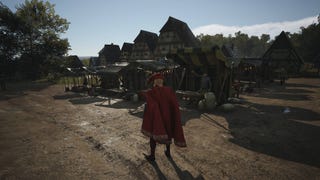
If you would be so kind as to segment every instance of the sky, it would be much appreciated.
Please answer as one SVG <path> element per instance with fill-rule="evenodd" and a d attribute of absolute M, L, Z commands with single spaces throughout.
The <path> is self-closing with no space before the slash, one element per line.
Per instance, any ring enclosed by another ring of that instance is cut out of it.
<path fill-rule="evenodd" d="M 98 52 L 103 48 L 105 44 L 117 44 L 121 48 L 124 42 L 132 43 L 141 30 L 153 32 L 159 34 L 159 32 L 170 16 L 186 22 L 195 35 L 204 34 L 214 35 L 219 33 L 225 36 L 232 35 L 236 32 L 240 31 L 249 35 L 261 36 L 261 34 L 268 34 L 273 38 L 278 35 L 283 31 L 294 33 L 300 31 L 300 27 L 306 27 L 313 23 L 318 23 L 317 18 L 320 13 L 320 0 L 219 0 L 117 0 L 48 0 L 51 4 L 55 4 L 55 10 L 58 15 L 70 22 L 69 28 L 66 33 L 61 35 L 62 38 L 67 38 L 70 44 L 69 55 L 88 56 L 98 56 Z M 0 0 L 15 13 L 17 5 L 24 3 L 24 0 Z"/>

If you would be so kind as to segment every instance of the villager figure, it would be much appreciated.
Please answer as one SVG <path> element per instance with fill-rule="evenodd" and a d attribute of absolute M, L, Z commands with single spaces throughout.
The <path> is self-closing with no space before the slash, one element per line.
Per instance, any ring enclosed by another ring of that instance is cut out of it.
<path fill-rule="evenodd" d="M 144 110 L 143 120 L 141 132 L 150 138 L 150 155 L 144 155 L 148 161 L 155 161 L 155 152 L 157 143 L 166 144 L 166 148 L 165 155 L 171 159 L 170 146 L 173 138 L 175 145 L 182 147 L 186 147 L 186 143 L 181 122 L 181 116 L 177 99 L 175 94 L 173 90 L 169 87 L 163 85 L 163 80 L 164 78 L 162 74 L 156 73 L 149 78 L 148 82 L 153 84 L 153 87 L 150 89 L 141 93 L 142 97 L 146 100 L 145 112 Z"/>
<path fill-rule="evenodd" d="M 88 89 L 88 80 L 86 76 L 84 76 L 83 81 L 83 89 L 86 90 Z"/>
<path fill-rule="evenodd" d="M 287 73 L 285 69 L 283 68 L 282 67 L 279 71 L 279 75 L 280 81 L 281 86 L 285 84 L 285 80 L 287 79 Z"/>
<path fill-rule="evenodd" d="M 232 83 L 234 84 L 232 85 L 236 93 L 235 96 L 237 98 L 239 98 L 240 93 L 241 89 L 241 83 L 239 82 L 234 82 L 236 83 Z"/>
<path fill-rule="evenodd" d="M 210 92 L 212 87 L 212 83 L 211 80 L 206 71 L 204 71 L 202 75 L 200 74 L 198 74 L 194 71 L 191 72 L 196 76 L 201 78 L 200 85 L 200 89 L 199 91 L 203 93 L 208 92 Z"/>

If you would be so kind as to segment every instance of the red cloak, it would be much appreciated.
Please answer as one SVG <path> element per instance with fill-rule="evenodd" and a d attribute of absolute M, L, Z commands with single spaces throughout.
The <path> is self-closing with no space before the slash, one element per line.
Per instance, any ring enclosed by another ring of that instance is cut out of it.
<path fill-rule="evenodd" d="M 156 86 L 146 92 L 142 93 L 146 101 L 146 105 L 143 117 L 143 121 L 142 125 L 141 132 L 145 135 L 152 138 L 159 143 L 163 143 L 167 144 L 171 143 L 173 138 L 175 145 L 182 147 L 186 147 L 186 143 L 181 122 L 181 116 L 177 99 L 175 94 L 171 88 L 163 86 L 164 87 L 158 87 Z"/>

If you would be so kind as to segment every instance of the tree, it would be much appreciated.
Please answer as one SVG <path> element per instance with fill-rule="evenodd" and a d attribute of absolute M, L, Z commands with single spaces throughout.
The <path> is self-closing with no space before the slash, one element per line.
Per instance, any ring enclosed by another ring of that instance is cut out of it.
<path fill-rule="evenodd" d="M 320 24 L 313 23 L 306 28 L 302 28 L 301 36 L 298 39 L 302 53 L 303 56 L 306 61 L 311 62 L 320 52 Z"/>
<path fill-rule="evenodd" d="M 55 14 L 54 5 L 50 4 L 49 2 L 45 2 L 37 0 L 32 0 L 30 1 L 26 0 L 24 4 L 19 5 L 17 8 L 16 16 L 23 21 L 23 23 L 27 25 L 23 32 L 23 36 L 21 37 L 20 41 L 24 48 L 21 51 L 21 62 L 24 72 L 32 78 L 37 78 L 41 75 L 45 75 L 52 70 L 50 70 L 50 65 L 55 64 L 51 60 L 63 59 L 56 57 L 61 57 L 66 54 L 69 47 L 68 39 L 61 39 L 60 34 L 65 32 L 68 28 L 69 24 L 66 19 L 60 17 L 59 15 Z M 54 65 L 52 68 L 58 67 Z"/>
<path fill-rule="evenodd" d="M 243 33 L 240 32 L 242 31 L 239 31 L 235 33 L 235 37 L 232 40 L 232 42 L 237 49 L 238 51 L 238 56 L 243 57 L 248 57 L 249 55 L 250 50 L 249 49 L 247 45 L 249 38 L 247 34 Z"/>
<path fill-rule="evenodd" d="M 261 37 L 256 36 L 252 36 L 250 37 L 246 34 L 239 31 L 240 32 L 236 32 L 234 37 L 233 38 L 230 34 L 228 37 L 225 37 L 221 34 L 217 34 L 212 36 L 210 35 L 205 35 L 201 34 L 197 37 L 200 41 L 202 47 L 209 48 L 207 47 L 217 46 L 221 47 L 224 45 L 234 46 L 236 53 L 238 57 L 261 57 L 268 47 L 269 45 L 270 36 L 266 34 L 261 35 Z"/>
<path fill-rule="evenodd" d="M 217 34 L 213 36 L 209 35 L 205 35 L 201 34 L 198 36 L 197 37 L 200 41 L 202 47 L 209 48 L 213 46 L 219 46 L 221 47 L 223 45 L 228 44 L 230 40 L 229 39 L 224 37 L 223 34 Z"/>
<path fill-rule="evenodd" d="M 14 57 L 18 54 L 21 48 L 19 41 L 19 40 L 22 35 L 22 31 L 24 27 L 24 26 L 21 20 L 17 17 L 15 15 L 9 8 L 1 3 L 0 4 L 0 40 L 1 38 L 0 45 L 0 66 L 1 74 L 4 76 L 9 76 L 11 71 L 12 64 L 14 63 L 13 61 Z"/>
<path fill-rule="evenodd" d="M 319 54 L 320 56 L 320 22 L 316 23 L 313 23 L 306 27 L 300 27 L 301 31 L 299 33 L 289 34 L 289 36 L 292 42 L 296 48 L 298 52 L 304 60 L 304 61 L 308 62 L 312 62 Z"/>

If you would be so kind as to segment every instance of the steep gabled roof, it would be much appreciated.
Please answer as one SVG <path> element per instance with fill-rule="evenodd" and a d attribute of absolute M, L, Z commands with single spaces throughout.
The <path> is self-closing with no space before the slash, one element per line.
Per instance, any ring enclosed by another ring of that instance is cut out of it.
<path fill-rule="evenodd" d="M 78 56 L 74 55 L 69 55 L 71 56 L 66 57 L 67 63 L 68 68 L 80 68 L 84 66 L 82 62 L 81 61 Z"/>
<path fill-rule="evenodd" d="M 261 66 L 262 62 L 262 59 L 260 58 L 242 58 L 240 62 L 240 64 L 247 64 L 258 67 Z"/>
<path fill-rule="evenodd" d="M 135 37 L 134 43 L 144 42 L 147 43 L 148 46 L 151 51 L 154 51 L 155 48 L 158 40 L 158 35 L 155 33 L 149 32 L 144 30 L 140 30 L 140 32 L 136 38 Z"/>
<path fill-rule="evenodd" d="M 192 47 L 199 46 L 199 42 L 194 35 L 191 30 L 186 23 L 170 16 L 169 17 L 167 21 L 163 27 L 161 28 L 160 33 L 169 32 L 176 32 L 181 39 L 185 44 L 187 46 Z"/>
<path fill-rule="evenodd" d="M 120 47 L 118 45 L 112 44 L 107 44 L 100 50 L 99 54 L 105 54 L 103 55 L 110 54 L 117 54 L 119 53 L 120 55 Z"/>
<path fill-rule="evenodd" d="M 173 51 L 170 52 L 167 56 L 167 58 L 172 59 L 176 63 L 182 66 L 197 67 L 205 67 L 214 66 L 219 62 L 223 62 L 227 68 L 231 67 L 231 62 L 228 61 L 226 57 L 218 46 L 214 46 L 210 48 L 183 48 Z"/>
<path fill-rule="evenodd" d="M 274 59 L 287 61 L 290 60 L 294 63 L 299 65 L 303 64 L 303 60 L 301 58 L 298 54 L 291 42 L 289 38 L 283 30 L 278 37 L 277 37 L 273 43 L 265 53 L 262 58 L 264 61 L 264 63 Z"/>
<path fill-rule="evenodd" d="M 104 55 L 107 61 L 111 61 L 109 62 L 107 63 L 112 63 L 119 60 L 120 54 L 120 47 L 118 45 L 112 44 L 107 44 L 100 50 L 99 55 L 99 56 Z"/>
<path fill-rule="evenodd" d="M 125 43 L 127 42 L 123 43 L 123 45 L 121 49 L 121 51 L 131 52 L 130 53 L 132 52 L 133 44 L 131 43 Z"/>

